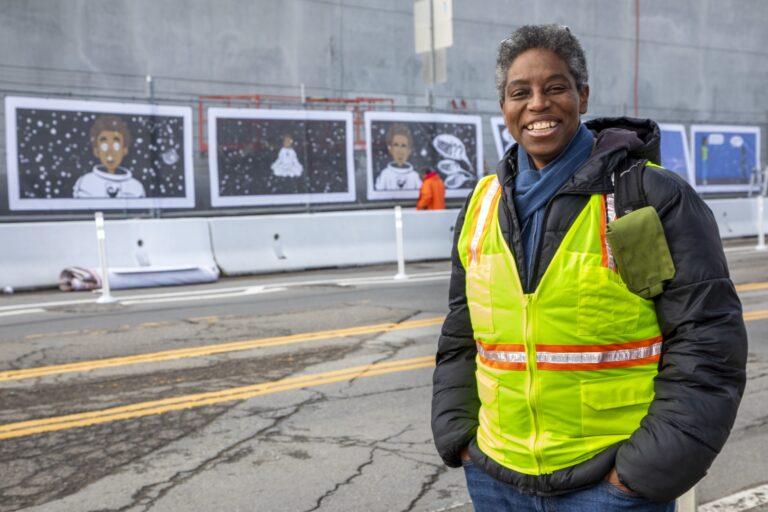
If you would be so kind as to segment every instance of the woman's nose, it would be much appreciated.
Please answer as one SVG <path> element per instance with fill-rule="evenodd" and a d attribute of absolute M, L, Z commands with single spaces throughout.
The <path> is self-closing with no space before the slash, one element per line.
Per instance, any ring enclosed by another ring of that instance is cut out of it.
<path fill-rule="evenodd" d="M 544 109 L 548 107 L 549 103 L 547 96 L 542 92 L 536 92 L 534 91 L 531 95 L 530 99 L 528 103 L 528 108 L 532 110 L 539 110 Z"/>

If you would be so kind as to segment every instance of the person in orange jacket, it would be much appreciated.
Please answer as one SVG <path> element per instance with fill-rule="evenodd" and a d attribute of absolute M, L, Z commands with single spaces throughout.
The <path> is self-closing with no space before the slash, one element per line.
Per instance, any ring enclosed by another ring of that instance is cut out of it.
<path fill-rule="evenodd" d="M 417 210 L 440 210 L 445 209 L 445 186 L 439 174 L 431 168 L 424 168 L 422 171 L 422 182 L 416 207 Z"/>

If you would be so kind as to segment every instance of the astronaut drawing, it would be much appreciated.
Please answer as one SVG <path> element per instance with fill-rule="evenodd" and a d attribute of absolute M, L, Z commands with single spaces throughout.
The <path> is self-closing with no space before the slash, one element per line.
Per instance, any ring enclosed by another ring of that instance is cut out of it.
<path fill-rule="evenodd" d="M 375 181 L 375 190 L 393 191 L 398 190 L 418 190 L 421 186 L 422 182 L 418 174 L 408 160 L 412 152 L 413 146 L 411 131 L 406 125 L 397 123 L 390 126 L 386 134 L 387 149 L 392 159 L 387 166 L 380 172 Z"/>
<path fill-rule="evenodd" d="M 280 177 L 299 177 L 303 172 L 303 167 L 299 160 L 296 152 L 293 148 L 293 138 L 289 135 L 283 135 L 283 146 L 279 151 L 277 159 L 271 164 L 271 168 L 275 176 Z"/>
<path fill-rule="evenodd" d="M 106 115 L 96 118 L 90 130 L 90 135 L 94 156 L 98 158 L 100 163 L 93 166 L 92 171 L 81 176 L 74 185 L 73 192 L 73 198 L 145 198 L 145 189 L 141 182 L 134 178 L 131 171 L 124 167 L 119 166 L 127 155 L 131 140 L 131 134 L 125 122 L 117 116 Z"/>

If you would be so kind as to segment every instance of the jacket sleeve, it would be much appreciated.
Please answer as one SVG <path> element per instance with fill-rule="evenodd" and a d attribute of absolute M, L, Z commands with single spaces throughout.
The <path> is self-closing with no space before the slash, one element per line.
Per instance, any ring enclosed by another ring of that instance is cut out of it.
<path fill-rule="evenodd" d="M 727 439 L 734 421 L 746 381 L 747 340 L 740 302 L 729 276 L 727 265 L 713 214 L 691 187 L 668 170 L 647 168 L 643 180 L 648 201 L 659 213 L 676 270 L 675 276 L 655 302 L 658 320 L 664 338 L 658 374 L 654 381 L 655 397 L 640 427 L 618 450 L 615 466 L 621 481 L 639 494 L 656 501 L 669 501 L 679 496 L 695 485 L 705 474 Z"/>
<path fill-rule="evenodd" d="M 427 209 L 432 202 L 433 188 L 426 180 L 422 183 L 416 207 L 417 210 Z"/>
<path fill-rule="evenodd" d="M 475 361 L 476 351 L 474 338 L 465 291 L 465 271 L 458 256 L 457 242 L 465 217 L 466 204 L 459 214 L 455 229 L 452 256 L 452 267 L 449 294 L 449 312 L 444 322 L 439 339 L 433 378 L 432 419 L 431 423 L 434 441 L 441 458 L 449 467 L 459 467 L 461 463 L 460 453 L 474 437 L 477 429 L 480 404 L 478 396 L 475 375 L 476 365 Z"/>

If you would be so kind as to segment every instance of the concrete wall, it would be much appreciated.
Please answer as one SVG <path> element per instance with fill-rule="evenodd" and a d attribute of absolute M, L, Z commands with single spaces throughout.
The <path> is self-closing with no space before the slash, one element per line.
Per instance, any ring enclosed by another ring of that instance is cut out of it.
<path fill-rule="evenodd" d="M 145 74 L 154 75 L 157 98 L 188 100 L 202 94 L 230 94 L 251 93 L 298 94 L 301 82 L 309 95 L 330 96 L 377 95 L 397 98 L 399 106 L 425 106 L 420 60 L 413 52 L 412 0 L 340 0 L 130 0 L 4 0 L 0 22 L 1 67 L 0 86 L 4 91 L 127 97 L 145 96 Z M 761 0 L 640 0 L 640 114 L 653 114 L 661 120 L 678 119 L 713 122 L 765 122 L 765 114 L 754 107 L 768 104 L 768 96 L 762 85 L 768 77 L 768 57 L 764 21 L 768 16 L 768 4 Z M 480 2 L 454 0 L 454 45 L 448 52 L 448 83 L 436 86 L 437 109 L 450 109 L 450 98 L 467 98 L 473 111 L 496 112 L 493 82 L 494 55 L 497 43 L 522 23 L 567 23 L 583 42 L 590 63 L 594 114 L 614 114 L 632 106 L 635 35 L 635 0 L 491 0 Z"/>
<path fill-rule="evenodd" d="M 0 15 L 0 94 L 144 101 L 150 93 L 157 102 L 195 106 L 198 95 L 225 94 L 265 94 L 298 95 L 304 83 L 307 95 L 330 97 L 382 96 L 394 98 L 397 109 L 416 111 L 427 108 L 421 61 L 413 52 L 413 0 L 127 0 L 4 0 Z M 768 37 L 763 23 L 768 17 L 768 2 L 761 0 L 640 0 L 639 115 L 669 122 L 696 122 L 761 125 L 765 137 L 768 100 Z M 636 5 L 634 0 L 454 0 L 454 46 L 448 50 L 448 82 L 435 87 L 435 110 L 452 112 L 451 100 L 464 100 L 468 107 L 460 112 L 483 114 L 486 166 L 493 169 L 496 154 L 487 120 L 499 110 L 493 83 L 495 52 L 498 42 L 521 24 L 555 22 L 569 25 L 585 46 L 590 66 L 590 115 L 633 114 L 633 100 Z M 195 178 L 198 190 L 206 191 L 207 163 L 195 141 Z M 8 210 L 4 158 L 0 164 L 0 219 L 15 220 Z M 198 197 L 198 215 L 206 214 L 207 198 Z M 148 92 L 145 75 L 154 76 L 153 90 Z M 4 125 L 0 122 L 0 147 L 5 148 Z"/>

